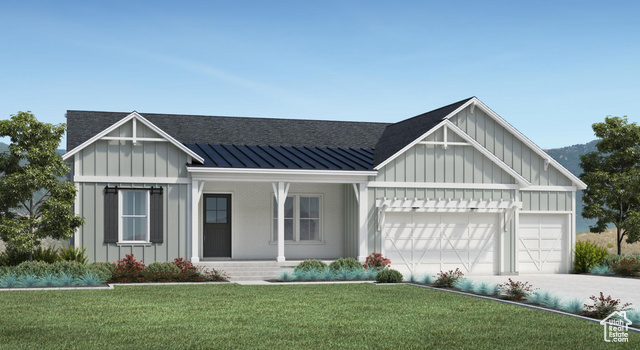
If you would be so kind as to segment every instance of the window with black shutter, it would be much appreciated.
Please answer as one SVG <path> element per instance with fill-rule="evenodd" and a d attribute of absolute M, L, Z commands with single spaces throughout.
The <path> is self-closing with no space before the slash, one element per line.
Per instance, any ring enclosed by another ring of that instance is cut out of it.
<path fill-rule="evenodd" d="M 150 188 L 131 188 L 105 187 L 105 225 L 104 242 L 111 243 L 135 244 L 140 243 L 163 243 L 163 189 L 154 187 Z"/>

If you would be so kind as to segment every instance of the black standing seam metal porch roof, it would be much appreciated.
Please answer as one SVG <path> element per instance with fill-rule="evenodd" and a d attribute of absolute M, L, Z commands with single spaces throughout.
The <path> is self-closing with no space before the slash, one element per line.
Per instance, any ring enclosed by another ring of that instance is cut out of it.
<path fill-rule="evenodd" d="M 367 171 L 373 169 L 373 149 L 336 147 L 276 146 L 257 146 L 235 145 L 207 144 L 194 143 L 196 144 L 185 144 L 188 148 L 205 159 L 204 164 L 194 164 L 195 167 L 240 168 L 289 169 L 326 170 L 340 170 Z"/>

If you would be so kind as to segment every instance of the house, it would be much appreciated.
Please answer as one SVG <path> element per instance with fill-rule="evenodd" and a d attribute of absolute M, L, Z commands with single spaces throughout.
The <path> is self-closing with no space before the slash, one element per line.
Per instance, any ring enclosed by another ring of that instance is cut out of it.
<path fill-rule="evenodd" d="M 68 126 L 67 153 L 62 157 L 72 163 L 73 181 L 78 190 L 75 211 L 87 220 L 75 236 L 75 244 L 85 246 L 92 261 L 115 261 L 131 253 L 147 262 L 187 257 L 194 262 L 225 260 L 256 260 L 284 262 L 313 258 L 327 260 L 348 256 L 363 260 L 370 252 L 381 252 L 392 260 L 392 266 L 406 273 L 432 272 L 459 268 L 466 274 L 564 273 L 571 270 L 575 235 L 576 191 L 586 185 L 474 96 L 397 123 L 352 122 L 81 111 L 71 110 L 66 113 Z"/>

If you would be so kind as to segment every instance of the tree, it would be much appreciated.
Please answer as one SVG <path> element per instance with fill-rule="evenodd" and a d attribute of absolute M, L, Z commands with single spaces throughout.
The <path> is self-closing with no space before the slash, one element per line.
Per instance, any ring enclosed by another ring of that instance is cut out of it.
<path fill-rule="evenodd" d="M 580 177 L 589 186 L 583 193 L 584 206 L 582 215 L 586 218 L 597 219 L 596 224 L 590 227 L 590 232 L 601 233 L 611 224 L 615 225 L 617 233 L 617 253 L 621 255 L 621 244 L 625 236 L 628 243 L 633 243 L 640 240 L 640 127 L 635 123 L 628 123 L 627 116 L 621 117 L 606 117 L 604 122 L 593 124 L 593 129 L 597 137 L 601 139 L 596 146 L 598 150 L 581 156 L 581 166 L 584 172 Z"/>
<path fill-rule="evenodd" d="M 76 192 L 74 185 L 60 180 L 69 171 L 69 167 L 56 151 L 66 127 L 64 124 L 54 125 L 37 121 L 32 112 L 18 112 L 9 119 L 0 121 L 0 137 L 9 137 L 11 141 L 8 152 L 0 154 L 0 237 L 9 249 L 30 253 L 30 259 L 34 250 L 43 238 L 64 239 L 71 237 L 76 228 L 83 224 L 83 218 L 75 215 L 73 208 Z"/>

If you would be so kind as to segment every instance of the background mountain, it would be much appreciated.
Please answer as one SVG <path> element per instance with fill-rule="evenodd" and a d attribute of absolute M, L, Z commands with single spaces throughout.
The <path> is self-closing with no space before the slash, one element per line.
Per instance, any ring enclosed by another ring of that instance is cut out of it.
<path fill-rule="evenodd" d="M 587 153 L 597 150 L 595 146 L 598 140 L 595 140 L 585 144 L 580 144 L 559 148 L 545 150 L 548 154 L 573 173 L 579 175 L 583 172 L 579 165 L 580 161 L 580 156 Z M 576 204 L 578 213 L 576 223 L 577 232 L 585 232 L 589 230 L 589 225 L 593 224 L 595 221 L 582 218 L 581 214 L 582 210 L 582 191 L 578 191 Z M 0 153 L 8 150 L 8 145 L 0 142 Z M 64 154 L 65 150 L 60 149 L 57 151 L 61 154 Z"/>
<path fill-rule="evenodd" d="M 596 144 L 599 140 L 594 140 L 585 144 L 580 144 L 559 148 L 545 150 L 548 154 L 574 174 L 579 176 L 582 172 L 582 168 L 580 166 L 580 156 L 590 152 L 596 151 Z M 584 232 L 589 231 L 589 226 L 595 223 L 595 220 L 586 219 L 581 216 L 583 203 L 582 200 L 582 191 L 578 191 L 576 201 L 577 212 L 576 219 L 576 232 Z"/>

